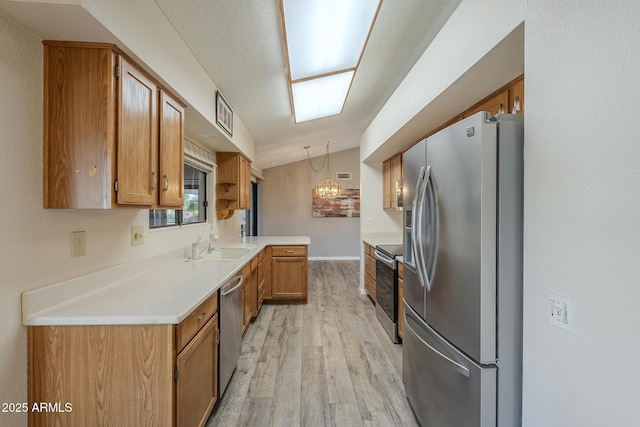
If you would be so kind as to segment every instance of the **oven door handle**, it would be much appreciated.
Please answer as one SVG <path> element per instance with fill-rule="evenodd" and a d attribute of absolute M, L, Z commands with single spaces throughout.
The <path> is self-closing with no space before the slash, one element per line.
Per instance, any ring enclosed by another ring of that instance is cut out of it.
<path fill-rule="evenodd" d="M 376 251 L 375 249 L 374 254 L 376 260 L 381 262 L 393 270 L 397 269 L 396 268 L 396 264 L 395 259 L 390 258 L 377 250 Z"/>

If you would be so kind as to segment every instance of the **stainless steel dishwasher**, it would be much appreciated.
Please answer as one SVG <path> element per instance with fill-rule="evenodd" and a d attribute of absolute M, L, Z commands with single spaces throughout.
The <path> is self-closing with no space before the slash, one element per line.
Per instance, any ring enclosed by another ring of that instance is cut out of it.
<path fill-rule="evenodd" d="M 220 327 L 219 360 L 219 383 L 220 397 L 223 394 L 237 365 L 241 353 L 242 345 L 242 311 L 243 305 L 241 289 L 244 281 L 242 275 L 234 277 L 226 282 L 221 288 L 220 305 Z"/>

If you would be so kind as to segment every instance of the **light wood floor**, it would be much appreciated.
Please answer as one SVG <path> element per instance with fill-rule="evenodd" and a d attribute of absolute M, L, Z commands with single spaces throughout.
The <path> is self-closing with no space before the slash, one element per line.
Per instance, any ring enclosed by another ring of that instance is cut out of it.
<path fill-rule="evenodd" d="M 402 345 L 393 344 L 378 322 L 372 302 L 358 291 L 359 265 L 357 261 L 309 261 L 309 303 L 305 305 L 265 305 L 244 336 L 242 356 L 225 394 L 217 404 L 206 426 L 418 426 L 406 399 L 401 379 Z"/>

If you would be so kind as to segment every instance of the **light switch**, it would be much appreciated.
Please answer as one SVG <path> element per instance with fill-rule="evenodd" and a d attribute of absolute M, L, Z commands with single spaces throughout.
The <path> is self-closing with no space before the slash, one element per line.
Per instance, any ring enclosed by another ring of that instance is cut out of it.
<path fill-rule="evenodd" d="M 555 326 L 565 329 L 570 330 L 572 329 L 571 320 L 571 308 L 570 299 L 556 294 L 549 294 L 549 322 Z"/>

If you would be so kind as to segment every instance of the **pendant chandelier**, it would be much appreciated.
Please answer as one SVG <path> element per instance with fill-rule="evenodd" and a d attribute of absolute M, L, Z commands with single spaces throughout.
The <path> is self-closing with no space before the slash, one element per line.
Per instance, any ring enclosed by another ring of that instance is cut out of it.
<path fill-rule="evenodd" d="M 315 187 L 315 194 L 319 197 L 323 199 L 333 199 L 337 197 L 341 192 L 341 187 L 336 183 L 328 177 L 319 183 Z M 326 151 L 323 163 L 317 171 L 313 165 L 309 154 L 309 150 L 310 146 L 306 146 L 307 154 L 309 162 L 311 167 L 314 172 L 320 172 L 326 163 L 327 165 L 327 170 L 329 173 L 329 141 L 327 141 Z"/>

